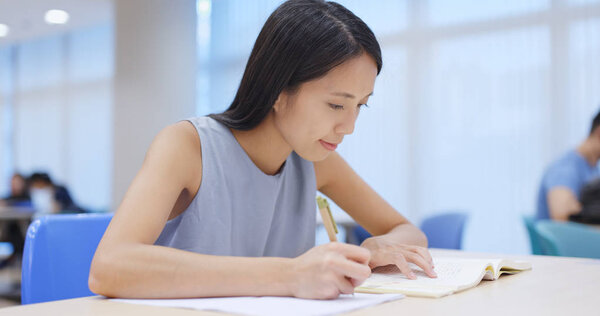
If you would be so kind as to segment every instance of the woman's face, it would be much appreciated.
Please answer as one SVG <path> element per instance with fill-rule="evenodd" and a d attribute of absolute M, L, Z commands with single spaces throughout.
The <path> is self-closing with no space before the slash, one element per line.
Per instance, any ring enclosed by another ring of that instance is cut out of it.
<path fill-rule="evenodd" d="M 14 195 L 19 195 L 24 193 L 26 188 L 25 189 L 26 184 L 24 178 L 18 175 L 14 175 L 11 179 L 11 194 Z"/>
<path fill-rule="evenodd" d="M 275 125 L 284 139 L 297 154 L 308 161 L 319 161 L 325 159 L 342 141 L 344 136 L 352 133 L 361 107 L 367 103 L 369 97 L 372 93 L 377 73 L 377 67 L 375 61 L 368 55 L 364 53 L 358 57 L 353 58 L 332 69 L 323 77 L 301 84 L 294 93 L 282 92 L 274 107 L 274 119 Z"/>

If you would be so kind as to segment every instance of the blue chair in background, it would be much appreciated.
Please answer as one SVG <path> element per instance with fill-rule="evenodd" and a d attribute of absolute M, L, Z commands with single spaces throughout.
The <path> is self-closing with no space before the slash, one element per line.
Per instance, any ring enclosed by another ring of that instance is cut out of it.
<path fill-rule="evenodd" d="M 457 249 L 461 249 L 464 229 L 468 216 L 467 214 L 460 212 L 453 212 L 449 213 L 446 213 L 435 215 L 424 220 L 421 224 L 421 229 L 427 237 L 429 242 L 429 247 L 434 248 Z"/>
<path fill-rule="evenodd" d="M 372 236 L 368 231 L 361 226 L 360 225 L 356 225 L 353 229 L 352 233 L 354 234 L 354 239 L 358 245 L 362 244 L 363 241 L 368 238 Z"/>
<path fill-rule="evenodd" d="M 531 216 L 523 216 L 523 221 L 526 227 L 529 237 L 532 254 L 537 255 L 542 255 L 545 253 L 542 251 L 540 238 L 535 226 L 536 222 L 535 218 Z"/>
<path fill-rule="evenodd" d="M 434 248 L 457 249 L 461 249 L 464 227 L 468 217 L 465 213 L 457 212 L 446 213 L 430 217 L 423 221 L 420 228 L 424 232 L 428 239 L 429 247 Z M 353 233 L 359 245 L 361 243 L 366 239 L 372 236 L 362 227 L 358 225 L 354 228 Z"/>
<path fill-rule="evenodd" d="M 584 224 L 569 222 L 560 222 L 549 220 L 540 220 L 534 225 L 538 234 L 542 251 L 546 255 L 577 257 L 600 258 L 600 229 L 592 228 Z"/>
<path fill-rule="evenodd" d="M 27 304 L 64 299 L 95 295 L 88 289 L 88 277 L 92 259 L 99 242 L 112 218 L 112 214 L 66 214 L 44 216 L 34 221 L 28 228 L 25 244 L 22 266 L 22 283 L 21 288 L 22 304 Z"/>

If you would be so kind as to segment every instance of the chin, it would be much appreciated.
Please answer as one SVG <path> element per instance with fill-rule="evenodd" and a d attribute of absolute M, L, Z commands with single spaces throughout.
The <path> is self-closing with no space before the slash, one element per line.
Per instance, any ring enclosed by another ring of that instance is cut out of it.
<path fill-rule="evenodd" d="M 326 159 L 331 153 L 330 151 L 322 152 L 316 151 L 308 152 L 296 151 L 297 154 L 302 158 L 308 161 L 314 162 L 318 162 Z"/>

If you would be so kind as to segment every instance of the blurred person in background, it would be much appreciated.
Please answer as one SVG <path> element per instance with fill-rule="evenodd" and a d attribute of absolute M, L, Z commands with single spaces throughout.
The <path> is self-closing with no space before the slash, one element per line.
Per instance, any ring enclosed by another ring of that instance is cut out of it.
<path fill-rule="evenodd" d="M 79 213 L 85 211 L 75 204 L 68 191 L 64 186 L 54 184 L 48 174 L 44 172 L 35 172 L 27 180 L 23 175 L 16 173 L 11 180 L 11 194 L 0 202 L 7 206 L 26 206 L 33 207 L 36 211 L 37 215 L 59 213 Z M 13 254 L 7 259 L 0 263 L 0 267 L 11 265 L 19 265 L 21 256 L 23 252 L 25 240 L 25 234 L 28 222 L 23 227 L 18 221 L 2 221 L 0 227 L 0 240 L 10 242 L 14 250 Z"/>
<path fill-rule="evenodd" d="M 538 198 L 536 219 L 551 219 L 561 221 L 567 221 L 570 215 L 579 213 L 582 209 L 582 205 L 579 201 L 579 197 L 582 187 L 600 176 L 600 174 L 597 164 L 600 157 L 600 112 L 598 112 L 592 122 L 590 133 L 587 138 L 574 149 L 570 150 L 550 165 L 546 170 L 543 176 L 539 192 Z"/>
<path fill-rule="evenodd" d="M 12 176 L 10 186 L 11 190 L 9 195 L 4 198 L 0 200 L 0 205 L 11 206 L 30 206 L 30 198 L 28 190 L 28 184 L 26 179 L 21 173 L 16 173 Z"/>
<path fill-rule="evenodd" d="M 69 192 L 66 187 L 53 183 L 53 182 L 48 174 L 43 172 L 37 172 L 32 174 L 29 180 L 29 192 L 34 208 L 41 213 L 79 213 L 83 211 L 73 200 Z"/>
<path fill-rule="evenodd" d="M 0 241 L 5 242 L 9 242 L 12 246 L 14 251 L 8 258 L 0 262 L 0 267 L 4 267 L 8 265 L 19 264 L 20 262 L 16 259 L 20 258 L 23 251 L 25 238 L 24 229 L 20 226 L 18 221 L 2 221 L 0 224 Z M 10 187 L 10 194 L 4 198 L 0 200 L 0 206 L 17 207 L 31 207 L 31 202 L 29 193 L 28 182 L 25 176 L 19 173 L 15 173 L 11 178 Z"/>

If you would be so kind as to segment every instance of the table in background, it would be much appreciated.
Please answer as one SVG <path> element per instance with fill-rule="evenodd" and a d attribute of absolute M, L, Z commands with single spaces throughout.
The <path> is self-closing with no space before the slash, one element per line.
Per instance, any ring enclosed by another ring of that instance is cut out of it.
<path fill-rule="evenodd" d="M 31 219 L 35 213 L 35 209 L 28 207 L 3 206 L 0 206 L 0 220 L 8 221 L 11 220 L 31 220 Z"/>
<path fill-rule="evenodd" d="M 537 256 L 499 255 L 433 249 L 432 254 L 438 255 L 468 258 L 506 258 L 531 261 L 534 269 L 514 275 L 505 275 L 495 281 L 484 281 L 476 287 L 462 292 L 438 299 L 410 297 L 352 312 L 345 315 L 519 315 L 598 315 L 598 308 L 594 303 L 600 293 L 600 260 L 592 259 Z M 137 305 L 110 301 L 100 297 L 88 297 L 0 309 L 0 315 L 12 315 L 16 316 L 31 315 L 79 315 L 83 316 L 100 315 L 138 315 L 142 316 L 163 315 L 223 315 L 222 313 L 171 308 Z"/>
<path fill-rule="evenodd" d="M 4 227 L 6 222 L 16 222 L 19 226 L 20 230 L 23 235 L 23 240 L 24 240 L 26 232 L 30 223 L 36 212 L 34 208 L 30 207 L 4 206 L 0 206 L 0 230 Z"/>

